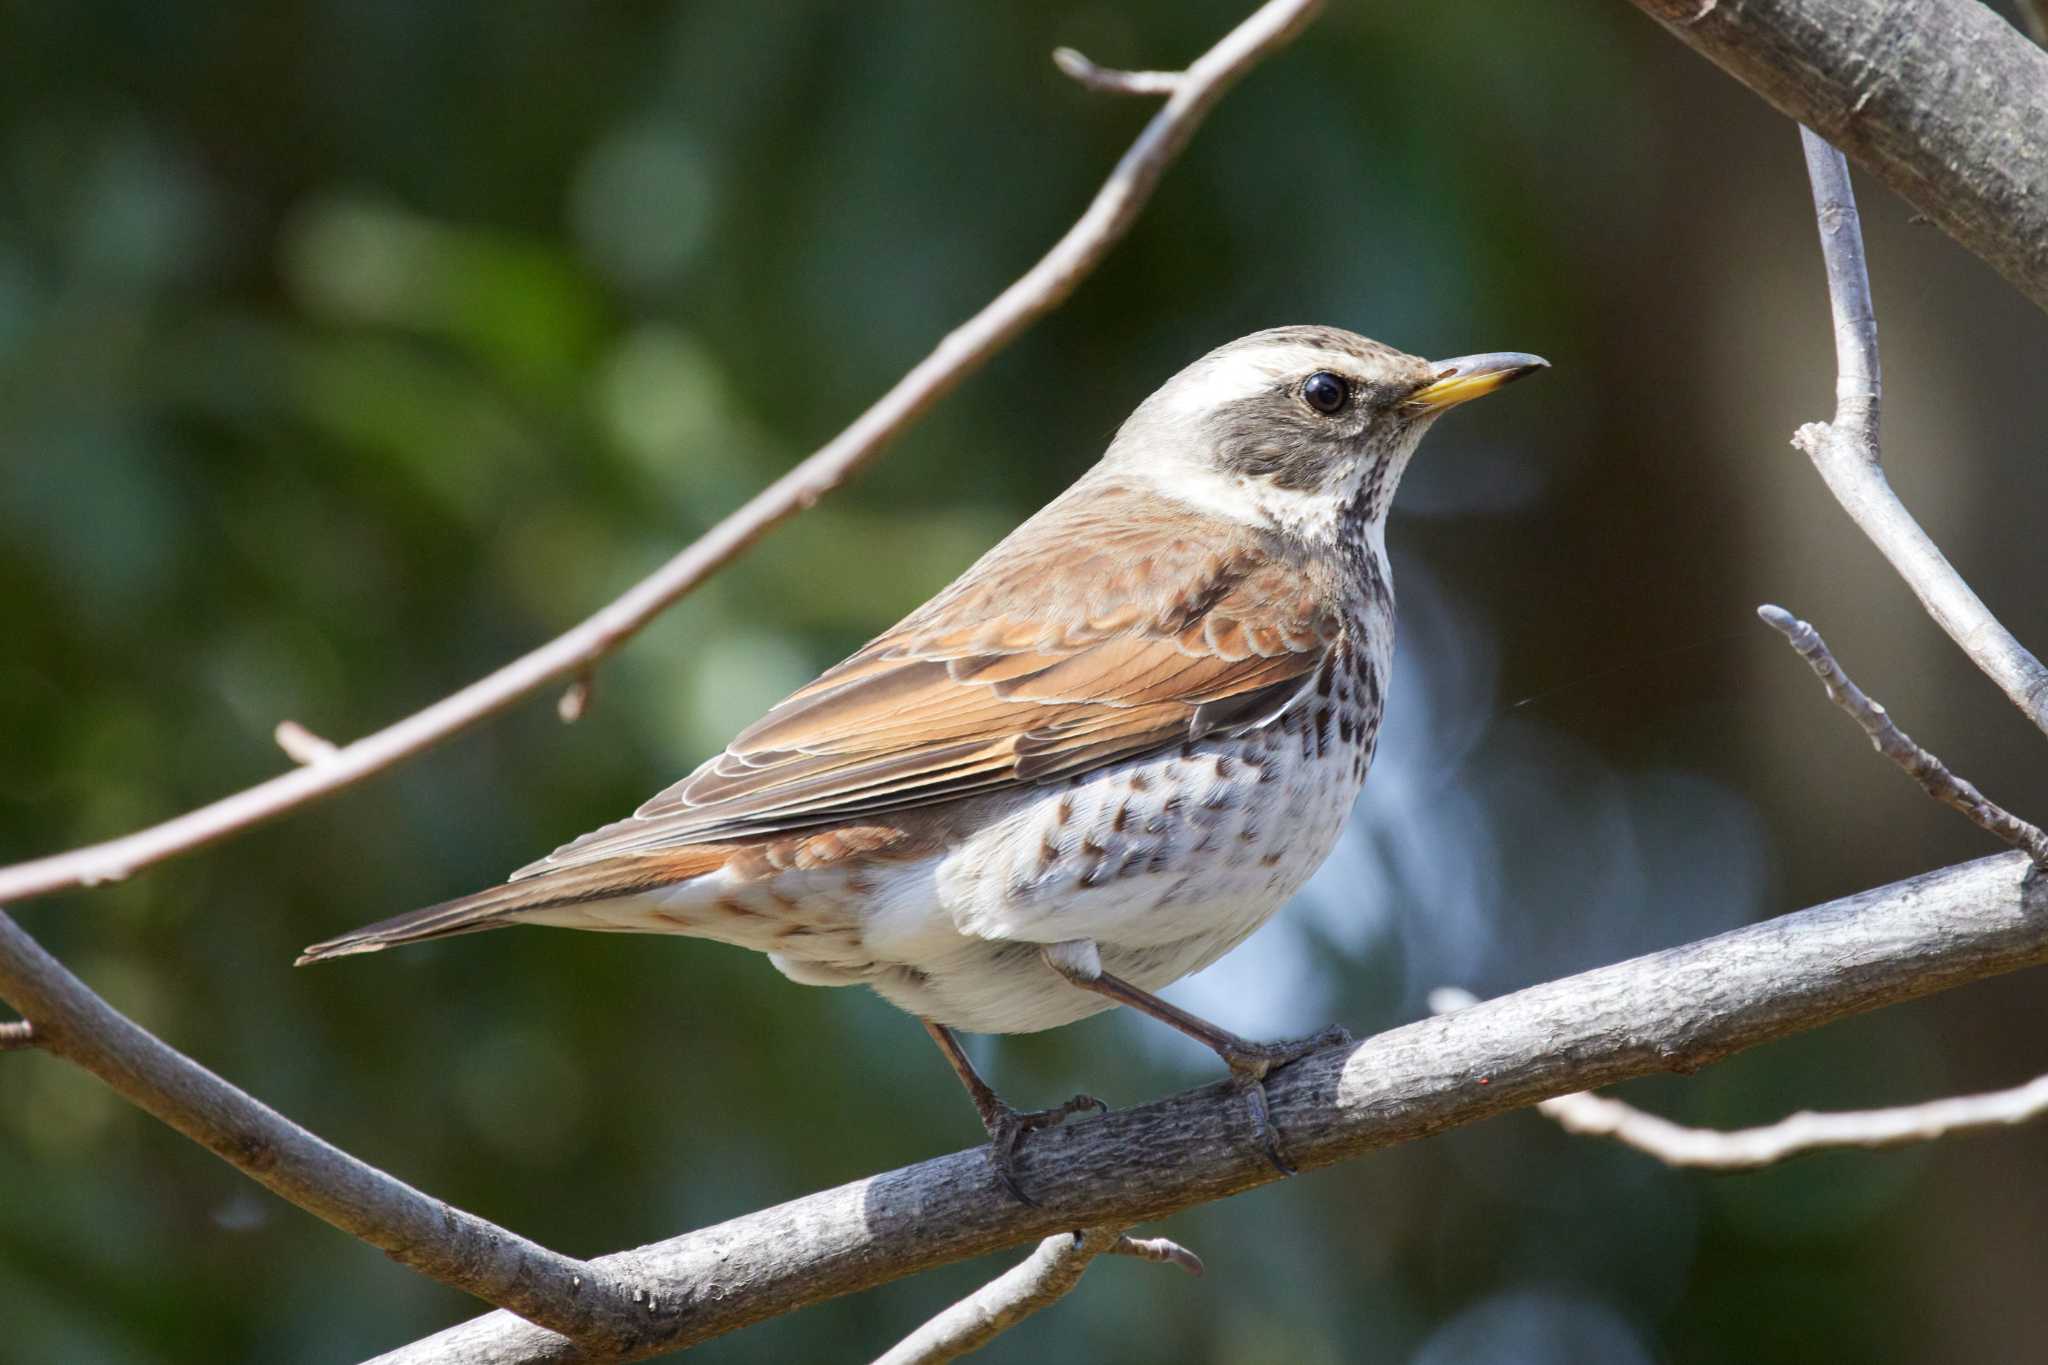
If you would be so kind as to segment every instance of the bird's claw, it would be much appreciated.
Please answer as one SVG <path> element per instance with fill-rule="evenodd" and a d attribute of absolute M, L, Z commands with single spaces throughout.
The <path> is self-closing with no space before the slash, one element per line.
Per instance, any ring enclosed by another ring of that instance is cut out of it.
<path fill-rule="evenodd" d="M 1264 1083 L 1269 1074 L 1304 1057 L 1327 1048 L 1351 1045 L 1354 1039 L 1342 1026 L 1333 1026 L 1305 1039 L 1263 1044 L 1240 1042 L 1220 1052 L 1232 1072 L 1232 1083 L 1245 1096 L 1253 1117 L 1255 1138 L 1266 1160 L 1284 1177 L 1297 1173 L 1279 1145 L 1277 1131 L 1272 1123 Z"/>
<path fill-rule="evenodd" d="M 1017 1148 L 1026 1134 L 1039 1129 L 1058 1126 L 1071 1116 L 1092 1109 L 1105 1114 L 1109 1111 L 1106 1103 L 1091 1095 L 1077 1094 L 1065 1103 L 1051 1108 L 1026 1111 L 1003 1106 L 998 1112 L 982 1115 L 989 1138 L 990 1165 L 997 1179 L 1014 1198 L 1026 1206 L 1037 1207 L 1037 1202 L 1025 1193 L 1017 1179 L 1015 1161 Z"/>

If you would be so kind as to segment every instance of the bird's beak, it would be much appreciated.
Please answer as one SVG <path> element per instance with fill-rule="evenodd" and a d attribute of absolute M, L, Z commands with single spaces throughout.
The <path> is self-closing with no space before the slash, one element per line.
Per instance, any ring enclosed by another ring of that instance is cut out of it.
<path fill-rule="evenodd" d="M 1470 355 L 1434 362 L 1435 380 L 1408 396 L 1403 406 L 1434 414 L 1490 393 L 1510 382 L 1549 365 L 1547 361 L 1533 354 L 1509 352 Z"/>

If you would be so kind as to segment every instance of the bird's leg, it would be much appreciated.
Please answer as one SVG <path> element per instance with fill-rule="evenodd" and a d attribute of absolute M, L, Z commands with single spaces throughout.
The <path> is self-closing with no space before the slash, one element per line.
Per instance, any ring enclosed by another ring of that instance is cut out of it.
<path fill-rule="evenodd" d="M 1263 1082 L 1270 1072 L 1323 1048 L 1347 1045 L 1353 1040 L 1347 1030 L 1335 1026 L 1309 1038 L 1275 1043 L 1255 1043 L 1217 1026 L 1101 969 L 1099 954 L 1092 940 L 1077 940 L 1049 945 L 1040 951 L 1048 965 L 1073 984 L 1140 1011 L 1189 1036 L 1215 1052 L 1230 1069 L 1234 1082 L 1246 1094 L 1263 1154 L 1281 1174 L 1294 1174 L 1294 1168 L 1281 1153 L 1271 1121 Z"/>
<path fill-rule="evenodd" d="M 1091 1108 L 1107 1113 L 1108 1106 L 1095 1097 L 1081 1093 L 1058 1107 L 1024 1112 L 1010 1107 L 978 1073 L 950 1028 L 925 1018 L 921 1020 L 968 1092 L 989 1137 L 990 1162 L 996 1176 L 1009 1193 L 1020 1202 L 1036 1208 L 1036 1202 L 1024 1193 L 1014 1170 L 1015 1151 L 1025 1134 L 1036 1129 L 1055 1126 L 1074 1114 Z"/>

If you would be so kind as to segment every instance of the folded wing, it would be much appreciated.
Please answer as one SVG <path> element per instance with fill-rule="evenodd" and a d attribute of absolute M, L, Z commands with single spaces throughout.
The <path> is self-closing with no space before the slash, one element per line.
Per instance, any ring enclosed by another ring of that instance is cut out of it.
<path fill-rule="evenodd" d="M 1158 515 L 1157 497 L 1099 481 L 1082 483 L 999 546 L 946 593 L 777 706 L 695 773 L 647 802 L 633 817 L 593 832 L 515 874 L 516 879 L 602 859 L 837 822 L 1057 779 L 1213 733 L 1264 723 L 1297 696 L 1342 633 L 1342 618 L 1284 549 L 1235 526 Z"/>

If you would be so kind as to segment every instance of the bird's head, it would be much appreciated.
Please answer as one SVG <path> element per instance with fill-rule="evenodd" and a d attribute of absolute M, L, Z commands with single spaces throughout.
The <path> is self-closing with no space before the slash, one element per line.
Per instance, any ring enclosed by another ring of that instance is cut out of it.
<path fill-rule="evenodd" d="M 1444 412 L 1548 364 L 1531 354 L 1503 352 L 1430 362 L 1335 327 L 1293 326 L 1258 332 L 1214 350 L 1173 377 L 1133 412 L 1105 456 L 1105 467 L 1149 481 L 1161 491 L 1203 510 L 1317 539 L 1336 536 L 1349 521 L 1377 527 L 1422 433 Z"/>

